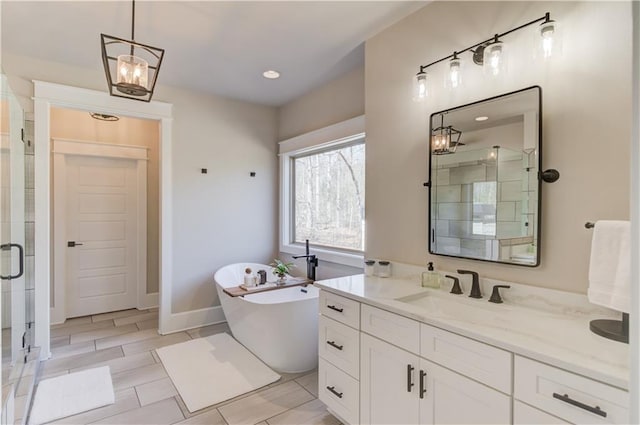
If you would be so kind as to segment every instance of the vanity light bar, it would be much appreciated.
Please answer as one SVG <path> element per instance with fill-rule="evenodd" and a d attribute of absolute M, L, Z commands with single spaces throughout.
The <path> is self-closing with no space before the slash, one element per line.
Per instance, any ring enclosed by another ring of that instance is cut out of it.
<path fill-rule="evenodd" d="M 414 78 L 418 83 L 419 87 L 421 82 L 425 87 L 421 87 L 420 93 L 414 93 L 414 99 L 419 100 L 429 95 L 426 86 L 427 76 L 426 69 L 432 66 L 447 60 L 457 60 L 460 54 L 470 51 L 473 53 L 473 62 L 479 65 L 483 65 L 484 59 L 485 48 L 494 45 L 502 44 L 501 38 L 534 24 L 541 22 L 541 36 L 543 40 L 553 36 L 555 25 L 555 21 L 551 20 L 550 16 L 550 12 L 546 12 L 544 16 L 531 21 L 507 31 L 493 36 L 487 39 L 461 50 L 455 51 L 452 54 L 427 64 L 419 66 L 419 71 Z M 552 44 L 546 43 L 547 50 L 551 49 Z M 549 56 L 551 52 L 545 52 L 545 57 Z M 460 70 L 458 65 L 457 71 Z"/>

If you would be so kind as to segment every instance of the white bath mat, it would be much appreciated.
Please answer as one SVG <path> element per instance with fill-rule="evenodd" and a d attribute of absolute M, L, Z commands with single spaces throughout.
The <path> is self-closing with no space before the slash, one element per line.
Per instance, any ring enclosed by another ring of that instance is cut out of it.
<path fill-rule="evenodd" d="M 103 366 L 39 381 L 29 420 L 29 425 L 36 425 L 48 422 L 114 403 L 115 399 L 109 366 Z"/>
<path fill-rule="evenodd" d="M 214 335 L 160 348 L 156 350 L 169 376 L 190 412 L 224 401 L 267 385 L 280 379 L 280 375 L 274 372 L 243 346 L 225 332 Z"/>

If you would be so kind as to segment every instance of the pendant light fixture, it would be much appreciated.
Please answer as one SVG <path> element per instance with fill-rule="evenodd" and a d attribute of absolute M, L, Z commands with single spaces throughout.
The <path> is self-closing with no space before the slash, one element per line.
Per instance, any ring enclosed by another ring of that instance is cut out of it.
<path fill-rule="evenodd" d="M 421 67 L 419 71 L 413 81 L 413 101 L 420 102 L 424 100 L 428 97 L 430 89 L 428 86 L 429 80 L 429 76 Z"/>
<path fill-rule="evenodd" d="M 444 113 L 440 114 L 441 119 L 441 123 L 439 127 L 433 129 L 431 139 L 431 153 L 436 155 L 454 154 L 459 146 L 463 146 L 465 144 L 460 142 L 462 132 L 452 127 L 451 125 L 447 126 L 444 125 Z"/>
<path fill-rule="evenodd" d="M 454 52 L 453 56 L 450 60 L 448 66 L 448 71 L 445 77 L 445 87 L 453 89 L 459 88 L 462 84 L 462 60 L 458 57 L 457 52 Z"/>
<path fill-rule="evenodd" d="M 135 42 L 135 0 L 132 0 L 131 40 L 124 39 L 112 36 L 101 34 L 101 42 L 102 58 L 109 89 L 110 95 L 149 102 L 153 95 L 158 74 L 164 54 L 164 49 L 158 48 Z"/>
<path fill-rule="evenodd" d="M 460 86 L 462 81 L 462 62 L 459 56 L 471 51 L 473 63 L 483 67 L 484 73 L 488 76 L 497 77 L 505 74 L 507 66 L 506 45 L 503 40 L 505 36 L 535 24 L 540 23 L 536 30 L 536 51 L 540 50 L 542 56 L 546 59 L 560 53 L 561 42 L 558 29 L 558 23 L 550 18 L 550 12 L 541 17 L 477 43 L 464 49 L 455 51 L 450 55 L 427 64 L 419 66 L 419 71 L 413 78 L 413 99 L 419 101 L 423 100 L 431 94 L 428 88 L 428 68 L 444 61 L 449 61 L 445 79 L 445 86 L 454 89 Z"/>
<path fill-rule="evenodd" d="M 493 77 L 497 77 L 505 74 L 506 70 L 506 60 L 505 45 L 499 38 L 498 34 L 496 34 L 492 42 L 484 47 L 483 58 L 483 69 L 486 75 Z"/>
<path fill-rule="evenodd" d="M 542 59 L 546 60 L 550 58 L 561 54 L 562 47 L 559 24 L 555 21 L 550 19 L 549 12 L 545 16 L 545 20 L 540 24 L 535 35 L 537 42 L 539 55 Z"/>

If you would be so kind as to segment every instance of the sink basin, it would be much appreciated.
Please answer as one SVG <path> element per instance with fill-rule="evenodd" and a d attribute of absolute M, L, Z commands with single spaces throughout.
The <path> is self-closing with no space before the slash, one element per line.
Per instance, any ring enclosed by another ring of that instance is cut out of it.
<path fill-rule="evenodd" d="M 475 308 L 463 299 L 459 299 L 453 295 L 451 299 L 428 292 L 424 292 L 418 294 L 397 298 L 396 301 L 413 306 L 417 307 L 421 310 L 425 310 L 430 314 L 434 314 L 439 316 L 458 317 L 461 315 L 468 318 Z"/>
<path fill-rule="evenodd" d="M 568 317 L 507 304 L 499 304 L 489 303 L 487 299 L 473 299 L 463 295 L 453 295 L 430 292 L 425 292 L 398 298 L 394 300 L 401 303 L 413 312 L 422 316 L 446 320 L 447 323 L 468 324 L 524 333 L 532 331 L 539 332 L 549 325 L 548 318 L 562 327 L 562 323 L 573 320 Z"/>

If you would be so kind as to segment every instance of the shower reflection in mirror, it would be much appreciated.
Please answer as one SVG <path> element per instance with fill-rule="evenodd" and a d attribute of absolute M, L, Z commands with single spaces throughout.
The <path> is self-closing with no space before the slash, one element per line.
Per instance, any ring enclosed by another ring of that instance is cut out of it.
<path fill-rule="evenodd" d="M 430 149 L 430 220 L 429 251 L 434 254 L 534 266 L 538 264 L 539 213 L 540 117 L 540 88 L 534 87 L 524 90 L 436 113 L 431 116 Z"/>

